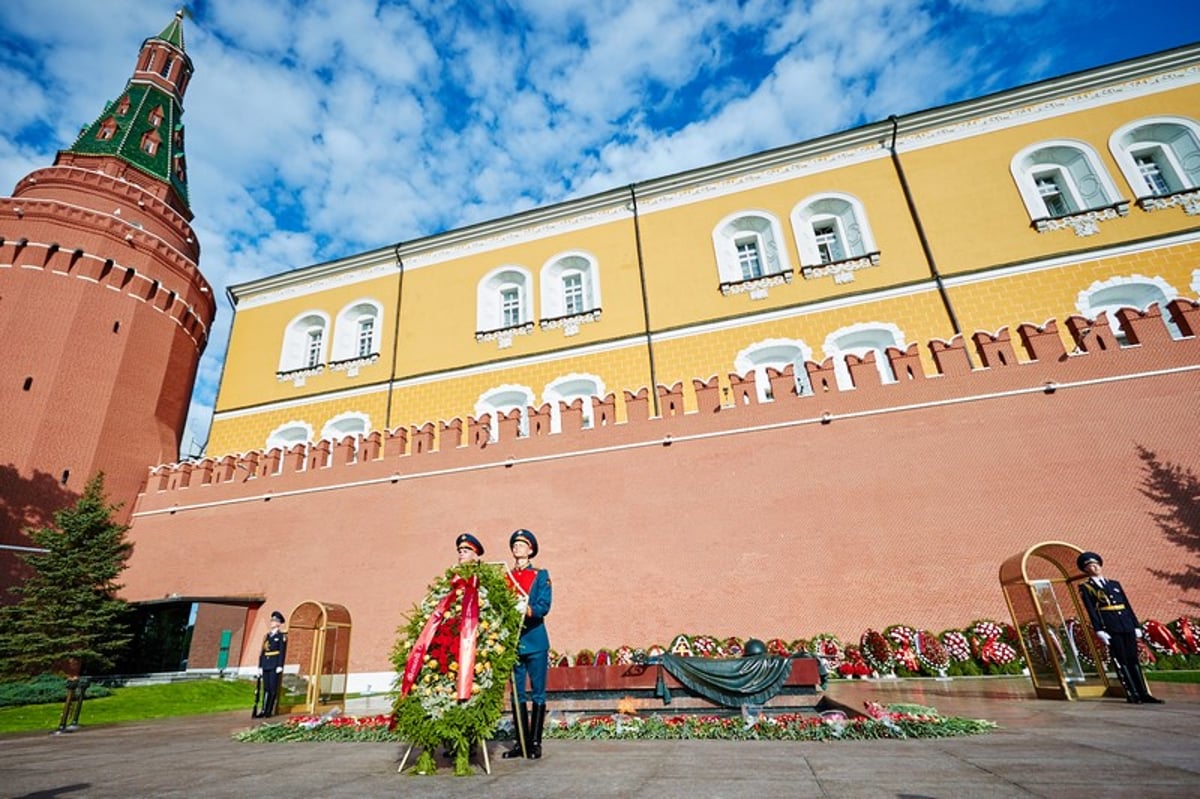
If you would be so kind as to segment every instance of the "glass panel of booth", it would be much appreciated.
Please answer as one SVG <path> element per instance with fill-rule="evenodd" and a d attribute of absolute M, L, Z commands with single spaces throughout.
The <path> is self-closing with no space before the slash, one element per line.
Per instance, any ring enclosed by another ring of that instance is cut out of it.
<path fill-rule="evenodd" d="M 331 603 L 307 601 L 297 606 L 288 617 L 288 644 L 280 702 L 280 711 L 318 713 L 339 705 L 344 710 L 348 677 L 350 639 L 352 626 L 349 613 L 343 606 Z"/>
<path fill-rule="evenodd" d="M 1075 642 L 1061 609 L 1054 588 L 1054 583 L 1049 580 L 1034 580 L 1029 584 L 1033 598 L 1040 608 L 1043 625 L 1040 631 L 1042 640 L 1038 642 L 1047 661 L 1052 657 L 1057 660 L 1064 678 L 1070 682 L 1082 682 L 1086 679 Z"/>

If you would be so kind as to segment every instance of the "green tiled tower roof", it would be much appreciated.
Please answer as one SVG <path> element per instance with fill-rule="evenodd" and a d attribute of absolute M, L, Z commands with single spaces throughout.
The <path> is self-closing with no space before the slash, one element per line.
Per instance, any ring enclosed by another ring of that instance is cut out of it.
<path fill-rule="evenodd" d="M 188 206 L 187 174 L 184 154 L 183 95 L 192 72 L 192 62 L 185 52 L 182 21 L 185 12 L 180 11 L 161 33 L 143 42 L 134 73 L 120 95 L 107 103 L 98 117 L 81 131 L 79 137 L 67 151 L 75 154 L 116 156 L 143 172 L 172 186 L 182 204 Z"/>

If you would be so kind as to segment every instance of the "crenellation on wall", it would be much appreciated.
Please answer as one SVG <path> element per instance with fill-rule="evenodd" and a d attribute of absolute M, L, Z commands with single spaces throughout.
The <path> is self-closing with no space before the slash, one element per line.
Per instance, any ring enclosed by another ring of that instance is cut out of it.
<path fill-rule="evenodd" d="M 860 391 L 873 389 L 882 385 L 882 378 L 877 365 L 878 361 L 876 351 L 872 350 L 861 356 L 851 354 L 845 355 L 845 361 L 854 389 Z"/>
<path fill-rule="evenodd" d="M 750 404 L 757 401 L 757 384 L 756 373 L 752 373 L 746 377 L 735 373 L 729 373 L 729 391 L 731 404 L 736 406 Z M 775 385 L 775 380 L 771 380 L 773 390 Z M 782 395 L 775 394 L 781 399 Z"/>
<path fill-rule="evenodd" d="M 560 417 L 560 428 L 563 433 L 569 434 L 583 430 L 584 419 L 583 414 L 583 398 L 576 398 L 567 403 L 562 401 L 558 401 Z M 549 432 L 549 426 L 546 431 Z"/>
<path fill-rule="evenodd" d="M 927 378 L 920 360 L 919 345 L 915 342 L 902 350 L 896 347 L 889 347 L 885 350 L 885 354 L 891 364 L 893 374 L 898 382 L 922 381 Z"/>
<path fill-rule="evenodd" d="M 1151 305 L 1144 311 L 1128 308 L 1118 310 L 1116 314 L 1120 322 L 1121 327 L 1131 344 L 1138 345 L 1160 345 L 1168 343 L 1171 339 L 1164 322 L 1160 308 L 1157 303 Z"/>
<path fill-rule="evenodd" d="M 1081 316 L 1071 316 L 1064 322 L 1076 346 L 1075 354 L 1085 353 L 1089 355 L 1098 357 L 1108 354 L 1114 354 L 1119 351 L 1120 345 L 1111 329 L 1107 315 L 1101 314 L 1094 321 Z"/>
<path fill-rule="evenodd" d="M 1017 357 L 1012 345 L 1009 328 L 1005 326 L 994 334 L 983 331 L 976 331 L 971 337 L 983 368 L 991 369 L 1011 365 L 1017 363 Z"/>
<path fill-rule="evenodd" d="M 322 439 L 311 444 L 308 451 L 305 469 L 310 471 L 327 468 L 331 463 L 331 442 L 326 439 Z"/>
<path fill-rule="evenodd" d="M 412 426 L 410 437 L 410 451 L 412 455 L 420 455 L 430 453 L 434 451 L 434 441 L 435 427 L 432 422 L 427 422 L 420 426 Z"/>
<path fill-rule="evenodd" d="M 627 423 L 636 423 L 648 420 L 650 408 L 648 387 L 643 387 L 634 392 L 624 389 L 623 394 L 625 404 Z"/>
<path fill-rule="evenodd" d="M 692 383 L 696 398 L 698 412 L 703 415 L 710 415 L 721 410 L 722 404 L 722 394 L 719 376 L 715 375 L 704 381 L 693 378 Z"/>
<path fill-rule="evenodd" d="M 1040 326 L 1029 323 L 1023 323 L 1018 326 L 1017 331 L 1023 347 L 1031 360 L 1040 363 L 1051 363 L 1063 361 L 1068 357 L 1059 332 L 1056 320 L 1052 319 Z"/>
<path fill-rule="evenodd" d="M 355 435 L 347 435 L 338 440 L 333 443 L 333 450 L 330 465 L 337 466 L 344 466 L 351 465 L 359 461 L 359 436 Z"/>
<path fill-rule="evenodd" d="M 683 384 L 680 380 L 669 387 L 660 385 L 656 389 L 659 400 L 659 408 L 660 416 L 664 418 L 683 415 L 685 411 L 683 392 Z"/>
<path fill-rule="evenodd" d="M 984 367 L 968 371 L 962 338 L 927 342 L 941 375 L 927 375 L 921 368 L 918 343 L 885 351 L 898 381 L 884 384 L 877 369 L 875 352 L 845 358 L 856 386 L 843 391 L 834 379 L 833 360 L 803 363 L 814 392 L 796 395 L 793 365 L 765 370 L 772 385 L 772 399 L 760 402 L 755 375 L 728 374 L 728 389 L 717 375 L 692 381 L 699 412 L 683 415 L 683 383 L 657 386 L 661 415 L 650 417 L 649 389 L 623 390 L 626 421 L 616 422 L 616 394 L 592 398 L 594 429 L 583 430 L 583 400 L 559 401 L 560 432 L 552 431 L 550 403 L 525 409 L 529 432 L 521 434 L 521 408 L 496 414 L 497 438 L 491 439 L 492 414 L 445 420 L 315 442 L 198 461 L 159 465 L 150 471 L 141 505 L 162 504 L 153 495 L 236 484 L 239 471 L 265 480 L 324 470 L 329 481 L 418 472 L 430 468 L 458 468 L 578 449 L 586 433 L 589 446 L 602 440 L 611 445 L 663 438 L 666 423 L 674 436 L 803 418 L 828 421 L 840 414 L 1030 388 L 1122 373 L 1114 358 L 1128 364 L 1127 373 L 1200 363 L 1200 339 L 1190 334 L 1181 339 L 1171 338 L 1156 305 L 1143 312 L 1127 309 L 1117 312 L 1128 342 L 1122 347 L 1102 315 L 1095 321 L 1076 315 L 1063 322 L 1078 348 L 1069 356 L 1059 336 L 1059 323 L 1054 318 L 1041 325 L 1021 323 L 1016 330 L 1028 361 L 1020 360 L 1007 326 L 992 334 L 978 331 L 971 337 Z M 1168 311 L 1181 330 L 1194 331 L 1200 318 L 1200 302 L 1182 299 L 1171 302 Z M 337 477 L 344 469 L 374 470 L 354 477 Z M 961 377 L 948 383 L 931 377 Z"/>
<path fill-rule="evenodd" d="M 965 346 L 961 335 L 957 335 L 948 341 L 936 339 L 929 342 L 929 348 L 940 376 L 948 378 L 959 377 L 970 374 L 972 370 L 971 365 L 967 357 Z"/>
<path fill-rule="evenodd" d="M 1200 332 L 1200 301 L 1189 300 L 1185 298 L 1178 298 L 1169 302 L 1167 307 L 1169 315 L 1184 336 L 1197 336 Z"/>

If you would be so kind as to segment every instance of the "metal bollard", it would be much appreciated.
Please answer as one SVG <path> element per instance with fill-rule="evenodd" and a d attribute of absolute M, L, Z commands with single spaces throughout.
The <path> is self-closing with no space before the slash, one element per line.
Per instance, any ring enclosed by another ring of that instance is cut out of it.
<path fill-rule="evenodd" d="M 90 682 L 87 678 L 80 678 L 78 681 L 78 692 L 74 710 L 73 718 L 66 730 L 73 731 L 80 729 L 79 721 L 82 708 Z"/>
<path fill-rule="evenodd" d="M 77 679 L 69 679 L 66 683 L 66 696 L 62 713 L 60 719 L 60 723 L 57 729 L 52 734 L 59 735 L 69 731 L 68 726 L 68 722 L 72 716 L 72 712 L 74 709 L 77 722 L 78 712 L 75 708 L 76 700 L 76 690 L 80 681 Z"/>

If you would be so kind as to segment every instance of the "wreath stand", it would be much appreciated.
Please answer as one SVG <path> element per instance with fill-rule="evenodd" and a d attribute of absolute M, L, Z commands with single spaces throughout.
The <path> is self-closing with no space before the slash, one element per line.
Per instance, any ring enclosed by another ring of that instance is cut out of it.
<path fill-rule="evenodd" d="M 489 757 L 487 747 L 487 738 L 481 737 L 477 743 L 482 753 L 485 772 L 488 776 L 491 774 Z M 403 773 L 405 767 L 413 749 L 416 747 L 416 743 L 410 743 L 403 757 L 398 769 L 398 773 Z"/>

